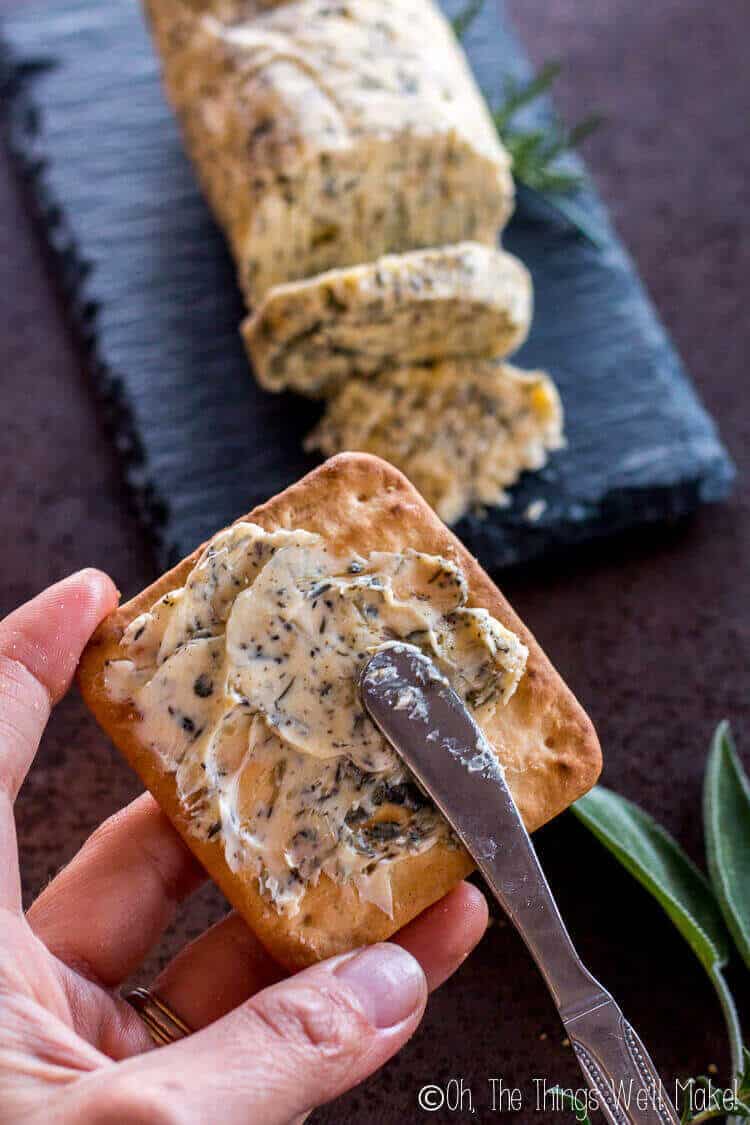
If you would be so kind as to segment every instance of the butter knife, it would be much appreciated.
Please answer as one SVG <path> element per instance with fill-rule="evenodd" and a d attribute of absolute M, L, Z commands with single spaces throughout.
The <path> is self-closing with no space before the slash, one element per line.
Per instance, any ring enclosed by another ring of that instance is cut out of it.
<path fill-rule="evenodd" d="M 594 1093 L 590 1107 L 599 1109 L 611 1125 L 679 1125 L 679 1119 L 647 1051 L 609 992 L 586 970 L 571 941 L 509 789 L 497 757 L 459 697 L 431 661 L 412 645 L 395 643 L 379 650 L 365 665 L 360 676 L 360 695 L 368 714 L 445 817 L 481 871 L 496 898 L 521 935 L 548 986 L 589 1087 Z"/>

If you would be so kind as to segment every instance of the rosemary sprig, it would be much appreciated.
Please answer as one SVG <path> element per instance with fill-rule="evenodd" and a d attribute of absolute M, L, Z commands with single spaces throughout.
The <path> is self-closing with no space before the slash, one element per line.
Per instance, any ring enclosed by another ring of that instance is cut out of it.
<path fill-rule="evenodd" d="M 512 159 L 514 177 L 527 191 L 532 192 L 595 246 L 599 247 L 599 238 L 587 220 L 585 213 L 577 208 L 571 198 L 583 187 L 583 179 L 579 172 L 560 166 L 559 157 L 572 151 L 601 125 L 603 117 L 593 113 L 568 129 L 555 119 L 543 127 L 529 129 L 515 126 L 514 120 L 519 112 L 547 93 L 562 69 L 559 62 L 549 62 L 534 76 L 526 82 L 506 80 L 502 104 L 491 111 L 498 134 Z"/>
<path fill-rule="evenodd" d="M 468 0 L 466 5 L 451 21 L 454 33 L 459 40 L 463 39 L 469 28 L 481 11 L 484 5 L 484 0 Z"/>
<path fill-rule="evenodd" d="M 568 130 L 554 120 L 548 127 L 527 130 L 514 128 L 512 121 L 518 112 L 548 92 L 561 70 L 561 63 L 551 62 L 544 65 L 539 73 L 523 84 L 511 79 L 506 82 L 503 103 L 492 111 L 493 120 L 500 136 L 513 159 L 514 174 L 525 185 L 541 193 L 566 194 L 577 191 L 582 185 L 582 177 L 577 173 L 560 167 L 557 163 L 559 157 L 572 150 L 595 131 L 603 121 L 601 115 L 591 114 Z"/>
<path fill-rule="evenodd" d="M 526 128 L 513 125 L 517 114 L 549 91 L 562 70 L 560 62 L 548 62 L 529 80 L 521 82 L 511 78 L 505 81 L 502 102 L 490 109 L 499 136 L 512 159 L 514 177 L 523 188 L 537 197 L 595 246 L 599 247 L 600 241 L 582 208 L 577 207 L 572 198 L 583 185 L 583 178 L 579 173 L 560 165 L 559 158 L 572 151 L 601 125 L 603 118 L 599 113 L 589 115 L 569 129 L 554 119 L 544 127 Z M 467 4 L 451 21 L 457 37 L 462 40 L 484 6 L 484 0 L 468 0 Z"/>

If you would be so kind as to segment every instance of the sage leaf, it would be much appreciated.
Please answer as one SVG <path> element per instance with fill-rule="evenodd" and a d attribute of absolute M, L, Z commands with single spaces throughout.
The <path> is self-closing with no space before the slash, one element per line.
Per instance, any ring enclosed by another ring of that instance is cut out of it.
<path fill-rule="evenodd" d="M 750 1052 L 743 1047 L 743 1072 L 737 1074 L 735 1081 L 731 1087 L 724 1089 L 717 1087 L 712 1078 L 705 1076 L 690 1079 L 685 1083 L 686 1091 L 679 1125 L 702 1125 L 706 1122 L 722 1118 L 738 1122 L 750 1119 Z"/>
<path fill-rule="evenodd" d="M 728 936 L 722 916 L 707 880 L 670 834 L 641 808 L 617 794 L 598 785 L 571 807 L 576 815 L 659 902 L 708 972 L 727 963 L 729 952 Z"/>
<path fill-rule="evenodd" d="M 707 862 L 712 885 L 721 910 L 739 953 L 750 968 L 750 784 L 736 752 L 729 723 L 724 720 L 716 729 L 709 754 L 704 783 L 704 830 Z"/>
<path fill-rule="evenodd" d="M 743 1068 L 743 1041 L 735 1002 L 721 971 L 729 957 L 730 941 L 724 919 L 707 879 L 668 832 L 640 807 L 602 786 L 597 786 L 572 806 L 573 812 L 660 904 L 703 965 L 718 995 L 728 1033 L 733 1074 L 741 1073 Z"/>
<path fill-rule="evenodd" d="M 581 1096 L 571 1090 L 567 1090 L 558 1086 L 554 1086 L 547 1092 L 554 1097 L 561 1108 L 570 1110 L 575 1116 L 575 1120 L 581 1125 L 592 1125 L 585 1101 Z"/>

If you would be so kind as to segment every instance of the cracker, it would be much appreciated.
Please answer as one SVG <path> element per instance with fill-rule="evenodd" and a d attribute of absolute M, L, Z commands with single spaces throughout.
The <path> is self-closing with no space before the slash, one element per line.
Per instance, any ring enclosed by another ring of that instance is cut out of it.
<path fill-rule="evenodd" d="M 414 550 L 442 556 L 457 563 L 468 581 L 470 605 L 485 608 L 529 647 L 527 669 L 516 692 L 483 728 L 505 766 L 507 778 L 526 825 L 531 831 L 556 815 L 594 784 L 602 764 L 599 745 L 591 722 L 533 638 L 479 564 L 439 520 L 409 482 L 389 464 L 364 454 L 341 454 L 244 517 L 267 530 L 303 528 L 321 535 L 332 549 L 341 553 Z M 233 872 L 226 863 L 222 841 L 196 838 L 177 796 L 174 774 L 165 771 L 154 753 L 139 740 L 138 716 L 130 705 L 114 701 L 105 683 L 105 662 L 117 658 L 124 628 L 164 594 L 183 585 L 200 554 L 200 548 L 111 615 L 98 629 L 83 655 L 78 677 L 83 698 L 101 725 L 140 776 L 202 864 L 272 954 L 282 964 L 293 969 L 370 942 L 385 940 L 450 889 L 473 868 L 465 851 L 440 843 L 427 851 L 395 862 L 392 869 L 393 917 L 360 898 L 352 885 L 335 883 L 324 876 L 306 891 L 298 914 L 282 916 L 260 892 L 255 872 Z"/>

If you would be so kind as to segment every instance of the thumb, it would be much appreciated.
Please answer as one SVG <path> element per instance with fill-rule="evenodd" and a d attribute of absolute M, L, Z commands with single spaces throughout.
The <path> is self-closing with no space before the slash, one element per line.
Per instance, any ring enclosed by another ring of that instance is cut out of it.
<path fill-rule="evenodd" d="M 427 982 L 418 961 L 398 945 L 384 943 L 328 960 L 266 989 L 216 1023 L 174 1045 L 147 1054 L 119 1068 L 122 1079 L 129 1070 L 128 1087 L 141 1102 L 144 1097 L 159 1105 L 181 1103 L 177 1120 L 193 1123 L 212 1119 L 218 1106 L 227 1125 L 254 1120 L 270 1125 L 283 1125 L 352 1088 L 388 1060 L 413 1034 L 423 1014 L 427 996 Z"/>

